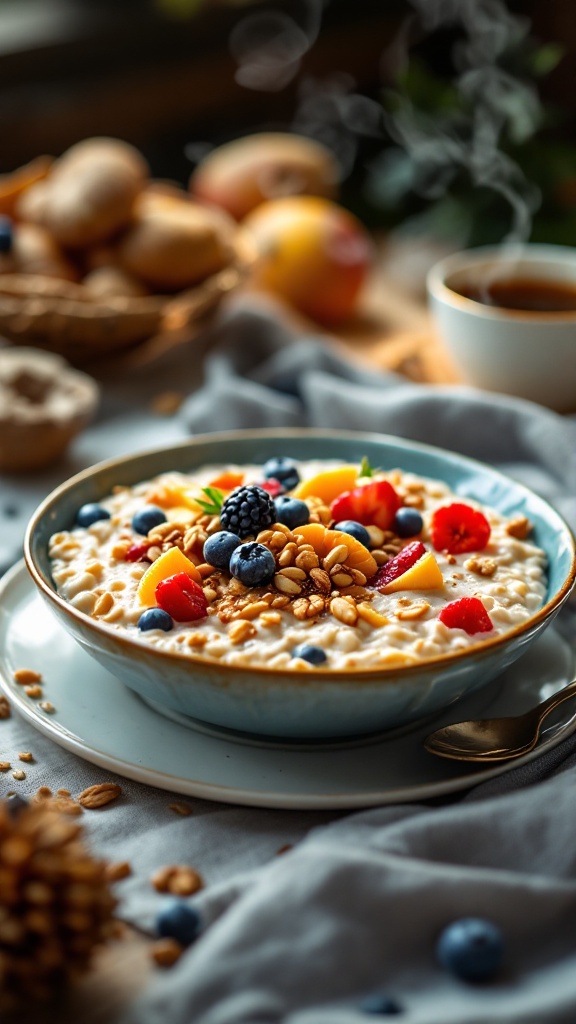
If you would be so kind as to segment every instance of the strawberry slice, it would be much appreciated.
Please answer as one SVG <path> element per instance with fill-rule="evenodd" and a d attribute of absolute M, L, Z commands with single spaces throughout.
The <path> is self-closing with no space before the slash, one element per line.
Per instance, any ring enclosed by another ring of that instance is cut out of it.
<path fill-rule="evenodd" d="M 432 543 L 436 550 L 456 554 L 483 550 L 487 545 L 490 537 L 491 529 L 487 519 L 482 512 L 478 511 L 463 503 L 454 503 L 436 510 L 431 518 L 430 532 Z"/>
<path fill-rule="evenodd" d="M 414 541 L 406 546 L 395 556 L 379 569 L 377 573 L 371 578 L 367 584 L 370 588 L 381 589 L 402 575 L 416 563 L 426 552 L 424 545 L 419 541 Z"/>
<path fill-rule="evenodd" d="M 159 582 L 155 591 L 155 595 L 158 606 L 168 613 L 176 621 L 182 622 L 199 619 L 205 617 L 207 613 L 207 599 L 201 586 L 197 583 L 185 572 L 179 572 Z"/>
<path fill-rule="evenodd" d="M 488 632 L 493 629 L 493 625 L 488 614 L 481 601 L 475 597 L 465 597 L 446 604 L 439 614 L 439 620 L 450 628 L 460 628 L 470 635 L 483 632 Z"/>
<path fill-rule="evenodd" d="M 148 548 L 152 546 L 152 542 L 145 542 L 132 545 L 125 554 L 125 560 L 132 562 L 134 562 L 146 559 Z"/>
<path fill-rule="evenodd" d="M 340 494 L 332 503 L 330 507 L 333 518 L 338 522 L 345 520 L 352 520 L 365 525 L 375 525 L 384 530 L 390 529 L 395 515 L 401 504 L 399 496 L 388 481 L 379 480 Z"/>

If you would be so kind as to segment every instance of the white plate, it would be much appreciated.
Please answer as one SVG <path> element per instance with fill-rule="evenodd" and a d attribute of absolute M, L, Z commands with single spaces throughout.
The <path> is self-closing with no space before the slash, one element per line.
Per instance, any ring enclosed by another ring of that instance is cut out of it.
<path fill-rule="evenodd" d="M 67 634 L 38 595 L 22 562 L 0 582 L 0 681 L 13 706 L 37 729 L 80 757 L 129 778 L 170 791 L 223 802 L 266 807 L 311 809 L 363 807 L 427 799 L 460 791 L 534 759 L 576 730 L 575 703 L 567 702 L 548 721 L 535 752 L 490 768 L 440 759 L 422 749 L 422 740 L 431 730 L 454 720 L 519 713 L 566 685 L 574 677 L 575 650 L 550 627 L 528 654 L 492 683 L 435 719 L 398 733 L 344 741 L 295 744 L 288 741 L 260 741 L 161 714 L 110 675 Z M 13 672 L 22 666 L 42 672 L 45 696 L 57 710 L 50 716 L 13 681 Z"/>

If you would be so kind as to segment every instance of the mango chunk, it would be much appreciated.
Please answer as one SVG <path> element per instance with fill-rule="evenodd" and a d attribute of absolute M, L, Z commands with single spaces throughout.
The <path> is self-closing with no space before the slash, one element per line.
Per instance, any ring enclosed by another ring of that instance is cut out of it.
<path fill-rule="evenodd" d="M 140 604 L 146 607 L 153 607 L 157 605 L 155 593 L 157 585 L 163 580 L 180 572 L 185 572 L 197 583 L 202 584 L 202 578 L 193 562 L 177 547 L 172 547 L 161 555 L 151 564 L 142 577 L 138 587 L 137 596 Z"/>
<path fill-rule="evenodd" d="M 391 593 L 406 590 L 418 590 L 439 589 L 445 586 L 441 570 L 432 552 L 426 552 L 411 568 L 382 588 L 382 593 Z"/>
<path fill-rule="evenodd" d="M 342 492 L 352 489 L 356 485 L 359 469 L 354 465 L 345 465 L 334 469 L 324 471 L 300 483 L 293 492 L 295 497 L 303 500 L 308 496 L 315 496 L 321 499 L 328 505 Z"/>
<path fill-rule="evenodd" d="M 345 564 L 362 572 L 369 580 L 377 570 L 377 564 L 370 552 L 355 538 L 341 531 L 331 530 L 318 523 L 310 523 L 297 528 L 293 531 L 296 535 L 300 535 L 307 543 L 311 544 L 315 551 L 321 559 L 326 557 L 333 548 L 343 545 L 347 550 L 347 555 L 342 560 Z"/>
<path fill-rule="evenodd" d="M 195 499 L 205 497 L 199 490 L 196 494 L 186 487 L 182 487 L 169 485 L 163 485 L 151 489 L 146 496 L 146 501 L 165 509 L 176 507 L 184 507 L 195 512 L 202 512 L 202 508 Z"/>

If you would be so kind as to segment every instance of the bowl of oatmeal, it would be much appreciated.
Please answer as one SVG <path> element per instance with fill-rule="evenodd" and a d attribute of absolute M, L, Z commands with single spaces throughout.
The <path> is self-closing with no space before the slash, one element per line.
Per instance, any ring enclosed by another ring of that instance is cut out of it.
<path fill-rule="evenodd" d="M 358 735 L 396 728 L 438 712 L 501 673 L 546 628 L 571 593 L 576 571 L 574 542 L 568 526 L 546 500 L 487 466 L 447 451 L 383 435 L 304 430 L 246 431 L 201 436 L 172 447 L 104 462 L 73 477 L 48 496 L 31 519 L 25 542 L 25 560 L 37 588 L 56 616 L 84 649 L 142 698 L 168 714 L 179 714 L 215 726 L 259 735 L 305 739 Z"/>

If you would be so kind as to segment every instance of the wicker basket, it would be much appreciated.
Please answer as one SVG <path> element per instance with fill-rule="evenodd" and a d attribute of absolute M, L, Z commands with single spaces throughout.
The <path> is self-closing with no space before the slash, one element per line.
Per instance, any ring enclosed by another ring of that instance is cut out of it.
<path fill-rule="evenodd" d="M 82 367 L 136 351 L 154 340 L 154 348 L 169 347 L 203 329 L 223 298 L 239 286 L 246 276 L 254 260 L 253 246 L 247 237 L 237 232 L 233 258 L 229 265 L 192 288 L 174 295 L 96 298 L 82 285 L 46 276 L 12 273 L 0 274 L 0 335 L 11 343 L 37 347 L 62 355 L 73 365 Z"/>

